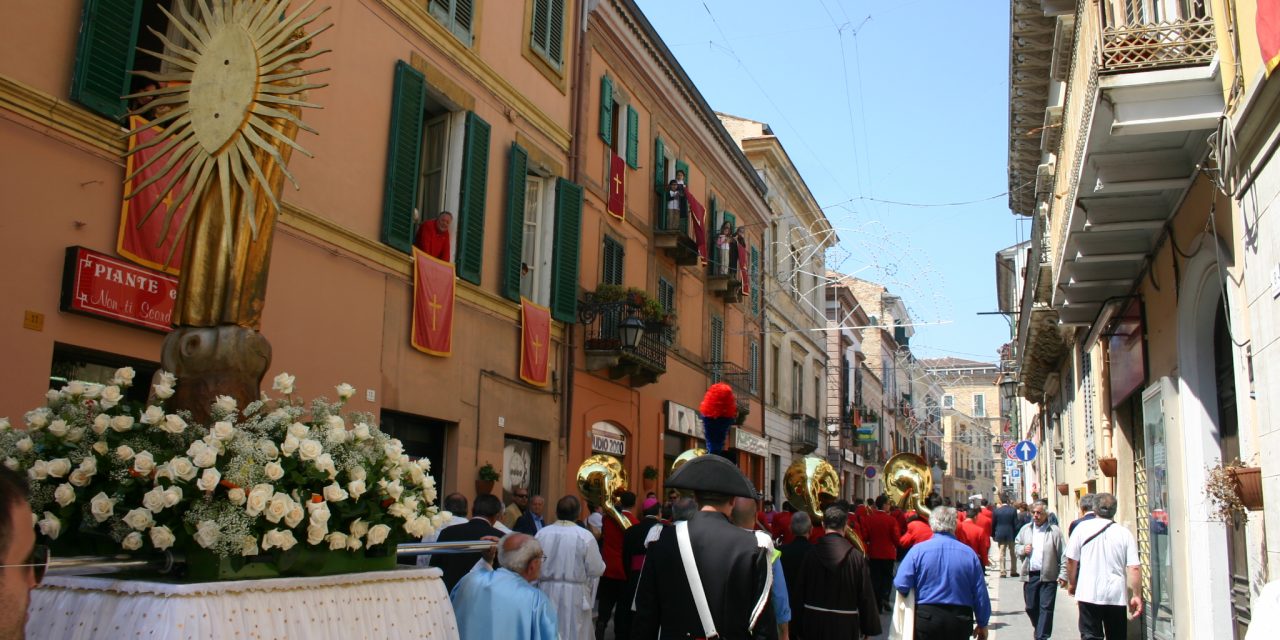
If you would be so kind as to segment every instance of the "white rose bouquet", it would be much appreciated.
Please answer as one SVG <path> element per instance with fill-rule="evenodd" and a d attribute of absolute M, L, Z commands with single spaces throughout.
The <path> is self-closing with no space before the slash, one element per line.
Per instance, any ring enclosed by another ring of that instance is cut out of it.
<path fill-rule="evenodd" d="M 212 425 L 195 424 L 186 412 L 168 413 L 163 405 L 179 381 L 170 373 L 157 374 L 150 402 L 142 405 L 125 399 L 135 373 L 128 367 L 117 371 L 110 386 L 75 382 L 46 395 L 46 405 L 25 414 L 26 429 L 12 428 L 7 419 L 0 419 L 0 462 L 31 478 L 31 504 L 40 535 L 61 554 L 178 549 L 243 562 L 245 558 L 288 552 L 296 546 L 327 552 L 352 552 L 380 556 L 394 555 L 395 543 L 426 536 L 445 518 L 435 506 L 436 488 L 428 460 L 406 456 L 400 442 L 379 431 L 372 415 L 340 413 L 352 390 L 349 384 L 338 385 L 338 402 L 316 399 L 308 409 L 293 399 L 294 377 L 281 373 L 272 386 L 284 396 L 272 401 L 265 396 L 240 409 L 232 398 L 220 396 L 211 404 Z"/>

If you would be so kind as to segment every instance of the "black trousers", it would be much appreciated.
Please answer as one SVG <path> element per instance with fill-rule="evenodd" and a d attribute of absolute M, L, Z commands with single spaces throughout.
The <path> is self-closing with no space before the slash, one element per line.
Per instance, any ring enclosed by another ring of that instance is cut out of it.
<path fill-rule="evenodd" d="M 868 564 L 873 587 L 878 603 L 881 608 L 892 606 L 892 583 L 894 575 L 894 569 L 895 559 L 868 559 Z"/>
<path fill-rule="evenodd" d="M 1057 581 L 1041 582 L 1041 571 L 1034 571 L 1028 573 L 1029 581 L 1024 584 L 1024 592 L 1025 610 L 1034 628 L 1036 640 L 1048 640 L 1052 635 L 1057 588 Z"/>
<path fill-rule="evenodd" d="M 916 638 L 927 638 L 931 640 L 966 640 L 972 636 L 974 627 L 973 610 L 969 607 L 957 605 L 935 604 L 917 604 L 914 621 Z"/>
<path fill-rule="evenodd" d="M 613 617 L 616 609 L 615 628 L 615 640 L 625 640 L 629 639 L 631 613 L 630 608 L 631 602 L 626 598 L 627 584 L 625 580 L 610 579 L 601 577 L 598 588 L 598 616 L 596 622 L 596 634 L 597 640 L 603 640 L 605 630 L 611 617 Z"/>
<path fill-rule="evenodd" d="M 1127 637 L 1127 607 L 1123 605 L 1107 605 L 1079 602 L 1079 628 L 1082 640 L 1120 640 Z"/>

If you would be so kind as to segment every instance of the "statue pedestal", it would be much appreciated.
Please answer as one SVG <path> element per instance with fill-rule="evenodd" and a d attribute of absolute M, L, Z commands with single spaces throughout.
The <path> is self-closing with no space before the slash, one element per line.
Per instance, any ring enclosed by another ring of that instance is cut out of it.
<path fill-rule="evenodd" d="M 194 420 L 204 425 L 210 422 L 210 406 L 218 394 L 232 396 L 240 408 L 259 398 L 262 379 L 271 363 L 271 346 L 265 337 L 255 330 L 235 325 L 222 325 L 215 327 L 178 327 L 166 337 L 162 346 L 161 359 L 162 368 L 178 377 L 174 396 L 167 402 L 171 408 L 189 410 Z"/>

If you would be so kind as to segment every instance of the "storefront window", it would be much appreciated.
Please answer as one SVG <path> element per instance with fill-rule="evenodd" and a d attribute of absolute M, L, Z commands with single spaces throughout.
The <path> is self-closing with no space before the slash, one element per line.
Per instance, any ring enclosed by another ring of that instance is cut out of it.
<path fill-rule="evenodd" d="M 1148 625 L 1153 638 L 1162 639 L 1173 637 L 1171 556 L 1168 506 L 1167 449 L 1164 416 L 1161 400 L 1161 388 L 1157 383 L 1144 393 L 1142 401 L 1145 467 L 1146 472 L 1147 524 L 1149 533 L 1150 600 L 1149 604 Z"/>
<path fill-rule="evenodd" d="M 421 416 L 384 409 L 381 413 L 381 431 L 400 440 L 404 446 L 405 454 L 415 459 L 425 457 L 431 462 L 431 475 L 438 480 L 444 478 L 446 469 L 445 446 L 448 427 L 455 424 Z M 443 490 L 439 495 L 446 495 Z"/>
<path fill-rule="evenodd" d="M 55 342 L 49 382 L 50 389 L 60 389 L 69 382 L 74 381 L 108 385 L 118 369 L 124 367 L 131 367 L 135 370 L 134 384 L 125 393 L 126 401 L 145 403 L 150 391 L 152 377 L 159 368 L 157 363 Z"/>
<path fill-rule="evenodd" d="M 539 441 L 507 436 L 504 440 L 504 454 L 502 479 L 505 498 L 509 500 L 515 489 L 520 488 L 527 490 L 530 496 L 541 494 L 542 458 L 545 443 Z"/>

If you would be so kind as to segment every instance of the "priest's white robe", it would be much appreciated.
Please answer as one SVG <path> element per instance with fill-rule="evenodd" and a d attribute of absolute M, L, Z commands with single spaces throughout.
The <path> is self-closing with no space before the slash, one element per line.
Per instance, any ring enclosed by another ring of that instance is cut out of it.
<path fill-rule="evenodd" d="M 535 535 L 546 556 L 537 585 L 551 600 L 557 613 L 558 627 L 561 640 L 593 640 L 595 635 L 592 613 L 598 581 L 605 568 L 596 540 L 589 531 L 570 521 L 561 520 L 543 528 Z"/>

